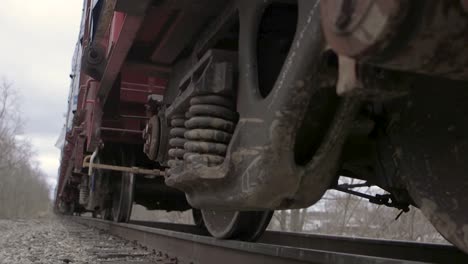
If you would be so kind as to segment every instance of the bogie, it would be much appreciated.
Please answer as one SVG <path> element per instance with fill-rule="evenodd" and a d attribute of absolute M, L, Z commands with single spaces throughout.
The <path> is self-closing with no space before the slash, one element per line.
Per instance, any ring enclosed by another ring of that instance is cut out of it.
<path fill-rule="evenodd" d="M 120 5 L 113 18 L 103 9 L 101 18 L 89 17 L 78 52 L 84 56 L 72 88 L 78 102 L 68 123 L 69 129 L 61 163 L 57 204 L 64 213 L 69 212 L 72 203 L 77 206 L 73 211 L 89 211 L 115 221 L 130 221 L 133 203 L 142 205 L 151 210 L 183 211 L 191 209 L 197 226 L 208 231 L 215 237 L 254 240 L 264 232 L 274 210 L 304 208 L 316 203 L 326 191 L 332 188 L 356 194 L 336 181 L 340 175 L 356 178 L 386 190 L 389 195 L 371 201 L 405 210 L 411 205 L 419 206 L 442 234 L 459 247 L 468 252 L 467 235 L 468 216 L 463 209 L 468 202 L 463 194 L 468 182 L 463 175 L 468 154 L 466 119 L 468 115 L 466 85 L 468 73 L 464 60 L 468 54 L 466 32 L 468 25 L 466 11 L 455 1 L 442 6 L 441 1 L 431 0 L 425 4 L 400 1 L 374 1 L 378 11 L 365 1 L 320 1 L 300 0 L 282 1 L 244 0 L 218 1 L 200 0 L 153 3 L 145 0 L 139 6 Z M 401 40 L 405 40 L 413 46 L 403 50 Z M 453 44 L 444 42 L 444 36 L 454 38 Z M 123 18 L 124 14 L 131 14 L 133 23 Z M 444 10 L 454 19 L 445 19 Z M 376 29 L 373 18 L 380 19 Z"/>

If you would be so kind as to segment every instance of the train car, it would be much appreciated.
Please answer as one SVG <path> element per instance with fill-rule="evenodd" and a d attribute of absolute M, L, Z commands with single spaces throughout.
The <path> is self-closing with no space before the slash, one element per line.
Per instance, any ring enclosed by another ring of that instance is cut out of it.
<path fill-rule="evenodd" d="M 63 212 L 91 212 L 104 218 L 124 222 L 130 219 L 132 204 L 140 204 L 151 210 L 183 211 L 192 209 L 196 223 L 218 238 L 254 240 L 260 236 L 268 224 L 274 210 L 304 208 L 316 203 L 328 189 L 333 189 L 363 197 L 372 202 L 408 211 L 410 205 L 420 208 L 444 237 L 468 253 L 467 177 L 468 155 L 468 2 L 464 0 L 429 0 L 425 1 L 379 0 L 370 1 L 298 0 L 85 0 L 82 27 L 74 63 L 66 139 L 62 153 L 56 204 Z M 364 180 L 366 186 L 378 186 L 386 192 L 378 196 L 363 194 L 353 185 L 339 183 L 339 175 Z"/>

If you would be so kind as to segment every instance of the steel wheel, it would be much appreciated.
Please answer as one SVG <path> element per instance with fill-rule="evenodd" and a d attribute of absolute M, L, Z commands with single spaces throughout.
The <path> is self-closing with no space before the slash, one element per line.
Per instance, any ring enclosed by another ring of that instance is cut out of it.
<path fill-rule="evenodd" d="M 134 200 L 135 178 L 135 174 L 128 172 L 112 172 L 111 179 L 112 192 L 111 197 L 112 197 L 111 216 L 115 222 L 129 222 L 131 215 Z M 135 156 L 132 148 L 128 149 L 126 146 L 120 146 L 112 149 L 115 151 L 112 153 L 113 157 L 113 164 L 122 166 L 126 166 L 130 167 L 135 165 Z"/>
<path fill-rule="evenodd" d="M 219 210 L 201 210 L 203 218 L 206 228 L 213 237 L 224 239 L 236 239 L 246 241 L 255 241 L 262 235 L 269 223 L 273 214 L 273 211 L 247 211 L 243 212 L 239 211 Z"/>
<path fill-rule="evenodd" d="M 118 176 L 115 176 L 114 185 L 112 209 L 112 217 L 115 222 L 128 222 L 130 219 L 133 204 L 134 188 L 134 179 L 135 177 L 133 173 L 125 172 Z"/>
<path fill-rule="evenodd" d="M 335 86 L 337 78 L 334 54 L 326 49 L 326 44 L 321 33 L 320 16 L 318 10 L 319 1 L 297 1 L 298 5 L 288 5 L 285 13 L 279 12 L 284 6 L 275 6 L 276 1 L 238 0 L 239 25 L 238 46 L 238 82 L 235 86 L 236 109 L 239 119 L 228 145 L 222 164 L 215 168 L 205 160 L 187 159 L 182 166 L 170 170 L 165 184 L 185 191 L 190 205 L 201 208 L 233 208 L 247 210 L 254 208 L 268 210 L 276 208 L 305 208 L 317 202 L 332 184 L 340 167 L 342 150 L 356 113 L 360 107 L 360 101 L 352 97 L 339 98 Z M 278 43 L 278 33 L 282 40 Z M 277 17 L 283 18 L 279 23 Z"/>
<path fill-rule="evenodd" d="M 95 214 L 97 218 L 98 214 L 100 218 L 104 220 L 112 220 L 112 184 L 112 180 L 113 176 L 111 171 L 97 169 L 95 174 L 95 178 L 96 182 L 95 185 L 99 187 L 97 188 L 94 195 L 96 200 L 93 204 L 91 208 L 95 208 Z M 108 163 L 115 164 L 115 160 L 107 155 L 100 154 L 96 159 L 97 164 Z"/>

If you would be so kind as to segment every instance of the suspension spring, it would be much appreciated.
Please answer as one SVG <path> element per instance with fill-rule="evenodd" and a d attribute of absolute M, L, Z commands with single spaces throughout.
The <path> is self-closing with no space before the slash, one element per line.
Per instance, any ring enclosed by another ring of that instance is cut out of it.
<path fill-rule="evenodd" d="M 186 140 L 184 145 L 185 151 L 183 158 L 186 163 L 200 163 L 209 166 L 216 166 L 223 163 L 229 143 L 231 139 L 238 117 L 233 100 L 229 98 L 217 95 L 201 95 L 193 97 L 190 101 L 190 107 L 186 115 L 189 119 L 184 123 L 187 130 L 184 135 Z"/>
<path fill-rule="evenodd" d="M 171 120 L 171 127 L 169 134 L 170 139 L 169 140 L 169 145 L 170 147 L 168 153 L 170 158 L 169 159 L 168 164 L 171 169 L 180 165 L 183 163 L 183 159 L 185 152 L 184 145 L 186 141 L 184 136 L 186 129 L 184 124 L 186 120 L 184 116 L 174 116 Z"/>

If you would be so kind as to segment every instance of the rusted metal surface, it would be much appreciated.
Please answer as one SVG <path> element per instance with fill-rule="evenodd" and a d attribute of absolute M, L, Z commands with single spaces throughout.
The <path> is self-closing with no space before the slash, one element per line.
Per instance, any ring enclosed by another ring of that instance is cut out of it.
<path fill-rule="evenodd" d="M 401 0 L 365 0 L 363 1 L 335 0 L 328 1 L 326 0 L 321 2 L 322 21 L 325 35 L 329 43 L 337 53 L 356 58 L 360 58 L 386 45 L 391 37 L 395 34 L 407 13 L 409 8 L 409 1 Z"/>
<path fill-rule="evenodd" d="M 413 242 L 394 240 L 382 240 L 357 237 L 334 236 L 330 235 L 300 233 L 271 231 L 267 229 L 257 243 L 313 249 L 327 251 L 337 251 L 337 248 L 342 253 L 390 258 L 398 257 L 402 259 L 435 263 L 463 263 L 468 262 L 468 255 L 455 247 L 451 245 Z M 181 232 L 196 235 L 206 235 L 206 233 L 195 226 L 160 222 L 142 221 L 130 221 L 131 224 Z"/>
<path fill-rule="evenodd" d="M 144 142 L 143 151 L 150 160 L 157 161 L 164 165 L 165 161 L 167 141 L 167 126 L 165 121 L 164 112 L 160 110 L 163 108 L 163 96 L 153 94 L 147 98 L 147 102 L 145 106 L 146 110 L 146 113 L 149 118 L 142 135 Z M 162 152 L 164 154 L 161 156 Z"/>
<path fill-rule="evenodd" d="M 197 33 L 201 31 L 205 25 L 209 23 L 212 18 L 217 16 L 220 11 L 229 1 L 225 0 L 212 1 L 210 0 L 199 0 L 195 1 L 175 1 L 171 2 L 167 1 L 162 3 L 158 9 L 165 11 L 165 15 L 169 15 L 155 43 L 153 45 L 150 57 L 153 62 L 165 64 L 173 64 L 181 52 L 186 48 L 192 44 L 193 39 L 197 37 Z"/>
<path fill-rule="evenodd" d="M 143 133 L 143 138 L 145 141 L 144 145 L 143 150 L 148 157 L 148 158 L 152 160 L 156 160 L 160 142 L 160 121 L 158 116 L 157 115 L 153 115 L 149 120 L 148 124 Z"/>
<path fill-rule="evenodd" d="M 387 101 L 407 95 L 411 87 L 414 76 L 407 74 L 379 68 L 366 64 L 360 64 L 354 59 L 344 56 L 338 56 L 338 79 L 336 83 L 336 90 L 338 95 L 343 96 L 352 96 L 361 100 L 380 101 Z"/>
<path fill-rule="evenodd" d="M 60 170 L 59 194 L 68 204 L 76 196 L 83 157 L 99 148 L 129 145 L 141 168 L 171 169 L 165 177 L 144 178 L 138 185 L 141 191 L 136 202 L 155 209 L 189 208 L 183 194 L 162 182 L 186 192 L 191 205 L 211 209 L 256 210 L 306 207 L 317 201 L 334 183 L 341 172 L 376 183 L 402 202 L 418 205 L 445 236 L 464 250 L 468 250 L 466 230 L 465 197 L 462 193 L 465 151 L 464 114 L 453 107 L 465 108 L 457 99 L 465 96 L 458 87 L 466 83 L 437 82 L 450 97 L 452 102 L 431 89 L 416 96 L 414 82 L 435 75 L 454 80 L 468 80 L 468 33 L 467 1 L 351 0 L 296 1 L 248 0 L 217 1 L 199 0 L 194 1 L 102 0 L 101 18 L 97 18 L 86 0 L 81 40 L 83 68 L 74 72 L 72 78 L 79 82 L 78 102 L 72 128 L 67 129 Z M 393 150 L 386 163 L 374 164 L 380 157 L 375 147 L 383 142 L 402 142 L 386 148 Z M 146 109 L 148 96 L 159 98 L 160 103 L 156 109 Z M 431 138 L 436 130 L 441 137 Z M 387 131 L 387 120 L 393 121 Z M 415 146 L 414 142 L 421 142 L 424 146 Z M 411 107 L 420 106 L 419 113 Z M 431 101 L 430 107 L 422 101 Z"/>
<path fill-rule="evenodd" d="M 191 97 L 198 94 L 209 93 L 231 95 L 233 91 L 235 79 L 234 73 L 237 65 L 237 54 L 231 51 L 215 50 L 210 50 L 179 80 L 176 83 L 174 89 L 180 93 L 167 109 L 165 113 L 167 119 L 171 119 L 175 115 L 185 114 L 189 107 Z"/>
<path fill-rule="evenodd" d="M 466 252 L 468 251 L 468 215 L 463 208 L 468 207 L 468 198 L 466 194 L 468 183 L 465 176 L 468 169 L 466 161 L 468 154 L 468 109 L 465 104 L 468 99 L 468 93 L 464 82 L 449 81 L 444 78 L 417 78 L 406 96 L 385 103 L 385 110 L 391 113 L 388 121 L 384 123 L 386 133 L 380 136 L 378 141 L 379 161 L 378 170 L 393 175 L 392 180 L 400 180 L 404 185 L 415 203 L 443 236 Z M 441 87 L 449 88 L 449 92 Z"/>
<path fill-rule="evenodd" d="M 180 55 L 202 27 L 225 3 L 219 0 L 216 4 L 210 3 L 210 7 L 199 9 L 200 5 L 210 1 L 169 1 L 155 5 L 155 1 L 102 0 L 95 6 L 96 1 L 85 0 L 81 33 L 78 45 L 83 52 L 76 55 L 75 62 L 83 64 L 73 73 L 73 77 L 79 84 L 78 101 L 75 118 L 73 133 L 68 133 L 68 145 L 64 147 L 59 178 L 59 190 L 68 190 L 60 193 L 67 197 L 67 193 L 76 188 L 75 184 L 70 184 L 71 171 L 81 171 L 83 155 L 95 151 L 98 147 L 124 144 L 134 144 L 136 153 L 144 153 L 137 147 L 144 142 L 140 135 L 147 119 L 144 106 L 149 95 L 155 94 L 160 96 L 164 93 L 168 77 L 172 70 L 173 64 L 153 64 L 150 57 L 158 47 L 162 47 L 161 56 L 172 56 L 172 61 Z M 166 162 L 167 124 L 161 124 L 161 147 L 156 154 L 156 159 L 163 167 Z M 166 35 L 169 22 L 175 22 L 166 20 L 174 13 L 183 13 L 185 28 L 171 32 L 171 36 Z M 162 209 L 179 208 L 179 201 L 185 209 L 187 205 L 184 196 L 177 190 L 165 186 L 166 194 L 178 193 L 172 196 L 173 200 Z M 144 193 L 139 200 L 150 208 L 154 207 L 150 202 L 157 203 L 166 197 Z M 142 155 L 138 155 L 141 164 L 149 168 L 160 167 L 149 163 Z M 190 29 L 193 24 L 189 22 L 194 17 L 199 25 Z M 163 181 L 157 181 L 156 187 L 164 185 Z M 185 8 L 190 8 L 191 12 L 181 12 Z M 185 39 L 183 43 L 178 41 Z"/>
<path fill-rule="evenodd" d="M 321 3 L 322 19 L 323 28 L 329 45 L 340 54 L 354 58 L 359 61 L 378 65 L 383 67 L 397 70 L 415 72 L 461 80 L 468 80 L 468 52 L 466 48 L 468 41 L 468 17 L 463 7 L 467 1 L 443 1 L 439 0 L 421 1 L 393 0 L 341 1 L 328 0 Z"/>
<path fill-rule="evenodd" d="M 224 208 L 227 202 L 231 208 L 253 209 L 290 208 L 307 206 L 317 201 L 329 186 L 336 173 L 337 160 L 349 126 L 359 105 L 359 100 L 345 99 L 338 105 L 334 86 L 323 87 L 316 85 L 318 68 L 321 62 L 325 44 L 321 34 L 319 1 L 299 1 L 299 10 L 296 34 L 282 70 L 270 94 L 266 98 L 259 97 L 257 80 L 255 49 L 252 45 L 257 38 L 255 29 L 268 3 L 261 1 L 238 1 L 238 9 L 241 22 L 240 29 L 239 65 L 252 65 L 252 67 L 239 67 L 238 99 L 237 110 L 241 116 L 233 134 L 224 162 L 218 166 L 211 167 L 201 162 L 186 163 L 183 172 L 172 174 L 166 179 L 166 183 L 185 191 L 191 204 L 197 207 Z M 298 133 L 317 138 L 318 145 L 296 143 Z M 303 164 L 298 164 L 295 158 L 295 149 L 299 147 L 308 148 L 302 159 Z M 314 130 L 309 130 L 302 127 L 305 115 L 309 124 L 321 124 Z M 317 155 L 310 154 L 312 148 Z M 174 107 L 178 104 L 173 104 L 168 110 Z M 308 106 L 314 106 L 310 112 Z M 205 89 L 210 87 L 208 82 Z"/>
<path fill-rule="evenodd" d="M 106 59 L 106 65 L 100 85 L 98 93 L 98 97 L 103 104 L 104 104 L 111 89 L 117 77 L 131 47 L 144 18 L 143 16 L 134 16 L 123 13 L 116 13 L 116 16 L 125 16 L 121 25 L 116 24 L 114 30 L 118 32 L 118 36 L 112 43 L 112 47 L 108 56 Z"/>
<path fill-rule="evenodd" d="M 466 137 L 462 135 L 466 129 L 466 109 L 463 105 L 466 83 L 413 75 L 409 83 L 402 80 L 405 75 L 401 73 L 396 75 L 399 80 L 392 84 L 374 83 L 373 87 L 386 86 L 395 92 L 403 86 L 408 86 L 397 95 L 388 97 L 382 108 L 387 113 L 390 120 L 385 134 L 378 137 L 380 146 L 377 155 L 381 161 L 375 168 L 387 177 L 387 183 L 399 197 L 411 196 L 404 199 L 418 206 L 440 232 L 450 241 L 465 251 L 468 251 L 467 232 L 468 215 L 458 208 L 466 207 L 466 197 L 461 190 L 467 188 L 467 183 L 463 176 L 464 166 L 456 161 L 467 156 L 465 145 Z M 331 47 L 342 56 L 350 56 L 358 63 L 396 70 L 442 77 L 457 80 L 468 80 L 468 33 L 468 18 L 464 9 L 466 1 L 435 1 L 322 1 L 321 9 L 324 32 Z M 359 70 L 359 79 L 380 74 Z M 353 75 L 353 69 L 343 67 L 340 76 Z M 398 188 L 406 190 L 408 194 L 400 196 Z M 449 87 L 449 90 L 440 90 L 441 87 Z M 380 94 L 386 89 L 378 89 Z"/>
<path fill-rule="evenodd" d="M 338 250 L 344 253 L 387 258 L 397 258 L 412 261 L 416 261 L 432 263 L 463 263 L 468 261 L 468 255 L 451 245 L 433 244 L 394 240 L 382 240 L 357 237 L 350 238 L 350 237 L 315 234 L 310 234 L 286 232 L 266 231 L 262 237 L 258 242 L 260 243 L 281 245 L 293 247 L 312 248 L 319 250 L 330 251 Z"/>
<path fill-rule="evenodd" d="M 294 235 L 290 236 L 282 242 L 282 236 L 271 233 L 263 243 L 254 243 L 220 240 L 187 232 L 187 233 L 169 230 L 147 227 L 151 226 L 164 227 L 169 225 L 149 223 L 145 226 L 132 224 L 118 224 L 90 218 L 73 218 L 73 221 L 97 228 L 131 241 L 136 241 L 140 244 L 151 249 L 172 255 L 177 257 L 179 263 L 218 263 L 222 259 L 225 264 L 237 263 L 279 263 L 283 264 L 290 263 L 350 263 L 369 263 L 386 263 L 390 264 L 403 263 L 434 263 L 424 248 L 401 242 L 386 242 L 344 238 L 342 242 L 333 237 L 310 235 L 310 239 L 304 236 L 297 234 L 299 241 L 303 242 L 300 247 L 291 239 Z M 445 249 L 443 245 L 439 248 L 440 256 L 443 261 L 454 259 L 450 254 L 451 248 Z M 401 256 L 395 251 L 399 249 L 406 250 L 405 254 Z M 191 230 L 188 228 L 180 228 L 173 226 L 174 230 Z M 354 245 L 349 249 L 343 247 L 347 243 Z M 444 259 L 443 254 L 449 255 Z M 321 241 L 316 244 L 312 241 Z M 272 241 L 271 237 L 276 237 Z"/>

